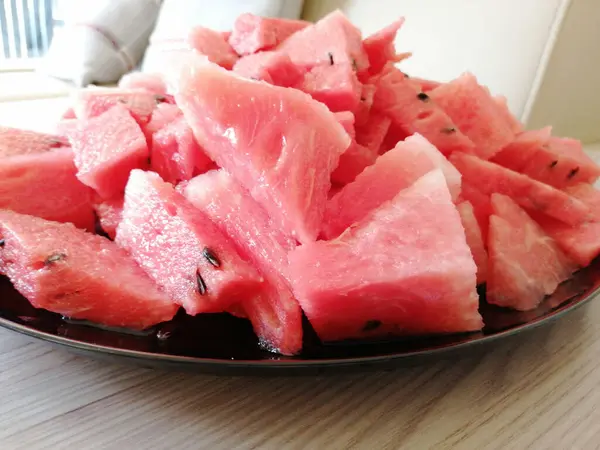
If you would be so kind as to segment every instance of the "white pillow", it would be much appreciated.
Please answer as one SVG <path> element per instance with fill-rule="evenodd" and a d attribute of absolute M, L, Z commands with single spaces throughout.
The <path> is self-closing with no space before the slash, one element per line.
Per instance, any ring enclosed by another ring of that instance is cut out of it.
<path fill-rule="evenodd" d="M 64 27 L 57 29 L 49 50 L 38 70 L 48 75 L 73 82 L 76 86 L 85 86 L 92 83 L 100 84 L 117 82 L 122 75 L 137 67 L 147 46 L 159 12 L 161 0 L 97 0 L 89 1 L 72 2 L 73 7 L 66 18 Z"/>

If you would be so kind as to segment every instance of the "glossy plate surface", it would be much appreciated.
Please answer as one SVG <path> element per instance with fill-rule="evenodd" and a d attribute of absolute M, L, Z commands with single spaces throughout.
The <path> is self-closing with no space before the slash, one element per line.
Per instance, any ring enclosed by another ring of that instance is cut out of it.
<path fill-rule="evenodd" d="M 489 306 L 482 300 L 480 309 L 485 322 L 484 331 L 477 333 L 369 342 L 322 345 L 307 326 L 304 353 L 295 357 L 283 357 L 261 350 L 248 322 L 225 315 L 206 315 L 193 318 L 183 315 L 142 335 L 136 335 L 103 329 L 63 319 L 58 315 L 34 308 L 14 290 L 6 278 L 0 276 L 0 326 L 94 357 L 107 358 L 116 362 L 132 362 L 143 366 L 237 375 L 284 375 L 344 371 L 369 368 L 382 369 L 418 363 L 426 359 L 453 358 L 470 353 L 486 344 L 533 328 L 558 318 L 595 297 L 600 289 L 600 259 L 589 267 L 579 272 L 569 281 L 565 283 L 536 310 L 524 313 Z"/>

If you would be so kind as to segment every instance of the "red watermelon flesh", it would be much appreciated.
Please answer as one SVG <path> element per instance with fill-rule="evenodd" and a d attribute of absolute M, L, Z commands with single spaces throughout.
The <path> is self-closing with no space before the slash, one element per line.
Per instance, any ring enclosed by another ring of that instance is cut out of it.
<path fill-rule="evenodd" d="M 61 116 L 61 120 L 70 119 L 76 119 L 77 117 L 73 108 L 72 107 L 68 107 Z"/>
<path fill-rule="evenodd" d="M 433 90 L 434 89 L 441 85 L 443 83 L 436 81 L 427 79 L 412 77 L 410 77 L 411 81 L 416 84 L 420 87 L 421 91 L 426 93 Z"/>
<path fill-rule="evenodd" d="M 391 122 L 390 118 L 382 114 L 373 112 L 369 116 L 367 122 L 356 127 L 356 142 L 366 147 L 373 151 L 375 153 L 379 153 L 380 148 L 388 132 Z"/>
<path fill-rule="evenodd" d="M 94 208 L 101 227 L 108 237 L 114 240 L 116 236 L 116 231 L 119 224 L 121 222 L 123 209 L 124 199 L 122 195 L 120 195 L 108 200 L 104 200 L 98 197 L 94 203 Z"/>
<path fill-rule="evenodd" d="M 331 177 L 332 182 L 341 185 L 345 185 L 354 181 L 359 174 L 367 167 L 375 163 L 378 155 L 377 153 L 353 141 L 352 143 L 344 153 L 340 156 L 339 163 L 336 169 L 332 172 Z"/>
<path fill-rule="evenodd" d="M 77 176 L 85 184 L 91 187 L 101 196 L 108 199 L 124 191 L 129 174 L 133 169 L 146 167 L 149 155 L 146 139 L 139 126 L 122 105 L 117 105 L 100 115 L 83 121 L 69 136 L 69 140 L 72 146 L 78 171 Z"/>
<path fill-rule="evenodd" d="M 152 135 L 167 125 L 182 116 L 182 112 L 177 105 L 166 103 L 160 103 L 155 109 L 148 124 L 143 127 L 143 131 L 150 145 L 152 141 Z"/>
<path fill-rule="evenodd" d="M 188 42 L 191 48 L 200 54 L 205 56 L 212 62 L 229 70 L 233 68 L 239 57 L 230 45 L 219 32 L 199 26 L 196 26 L 190 32 L 188 38 Z"/>
<path fill-rule="evenodd" d="M 190 205 L 169 183 L 163 182 L 156 173 L 133 170 L 127 185 L 122 220 L 118 227 L 115 242 L 129 253 L 132 257 L 165 292 L 190 315 L 206 312 L 223 312 L 231 305 L 262 294 L 262 279 L 255 269 L 243 260 L 228 237 L 222 234 L 208 217 Z"/>
<path fill-rule="evenodd" d="M 522 172 L 532 156 L 543 148 L 548 145 L 550 141 L 552 128 L 550 127 L 545 127 L 538 130 L 529 130 L 518 134 L 513 142 L 506 146 L 493 157 L 491 161 L 515 171 Z"/>
<path fill-rule="evenodd" d="M 491 200 L 493 213 L 490 217 L 488 245 L 489 259 L 488 264 L 487 301 L 492 304 L 524 311 L 534 309 L 541 303 L 545 296 L 554 292 L 560 283 L 568 279 L 577 267 L 563 254 L 554 240 L 545 233 L 534 220 L 509 197 L 493 193 Z"/>
<path fill-rule="evenodd" d="M 125 74 L 119 81 L 118 88 L 127 89 L 142 89 L 154 95 L 163 96 L 167 94 L 167 87 L 161 75 L 155 74 L 136 72 Z"/>
<path fill-rule="evenodd" d="M 463 180 L 461 186 L 461 197 L 472 205 L 474 213 L 480 228 L 484 244 L 487 246 L 487 239 L 489 222 L 489 218 L 492 212 L 489 194 L 484 194 L 472 185 Z"/>
<path fill-rule="evenodd" d="M 327 239 L 332 239 L 340 235 L 345 229 L 358 222 L 383 203 L 392 199 L 401 191 L 411 185 L 419 178 L 436 167 L 433 161 L 425 152 L 415 151 L 415 145 L 405 142 L 399 142 L 395 148 L 377 158 L 374 164 L 362 171 L 353 182 L 347 185 L 331 198 L 327 205 L 322 234 Z"/>
<path fill-rule="evenodd" d="M 281 44 L 277 49 L 289 55 L 290 59 L 297 65 L 306 69 L 310 69 L 316 66 L 323 66 L 340 64 L 355 68 L 357 72 L 364 72 L 369 66 L 368 57 L 363 48 L 361 32 L 346 17 L 341 11 L 336 10 L 315 23 L 294 34 Z"/>
<path fill-rule="evenodd" d="M 355 130 L 354 126 L 355 118 L 353 113 L 349 111 L 338 112 L 334 113 L 336 120 L 340 123 L 351 138 L 355 138 Z"/>
<path fill-rule="evenodd" d="M 299 91 L 244 79 L 208 63 L 194 65 L 182 72 L 177 100 L 200 145 L 215 162 L 234 176 L 269 213 L 285 233 L 293 234 L 301 243 L 315 240 L 320 229 L 330 186 L 330 174 L 338 164 L 339 156 L 350 146 L 350 138 L 332 114 L 325 106 Z"/>
<path fill-rule="evenodd" d="M 154 134 L 152 139 L 151 154 L 151 169 L 160 175 L 165 181 L 176 184 L 182 181 L 189 180 L 196 175 L 214 167 L 214 164 L 197 143 L 192 131 L 182 115 Z"/>
<path fill-rule="evenodd" d="M 492 97 L 498 107 L 498 112 L 506 121 L 510 126 L 514 134 L 518 134 L 523 132 L 523 124 L 513 115 L 508 106 L 507 98 L 500 95 Z"/>
<path fill-rule="evenodd" d="M 579 224 L 589 219 L 590 209 L 582 202 L 564 192 L 498 165 L 470 155 L 455 153 L 449 159 L 461 173 L 465 181 L 475 186 L 479 190 L 485 194 L 499 193 L 509 196 L 524 208 L 546 214 L 571 225 Z"/>
<path fill-rule="evenodd" d="M 300 350 L 302 343 L 302 314 L 298 303 L 292 294 L 288 281 L 288 253 L 296 247 L 296 241 L 277 230 L 267 212 L 251 198 L 250 194 L 223 170 L 208 172 L 191 180 L 182 191 L 190 202 L 213 220 L 224 234 L 228 235 L 236 244 L 240 254 L 263 273 L 267 285 L 265 294 L 257 298 L 249 299 L 243 303 L 243 308 L 252 322 L 256 333 L 268 347 L 284 354 L 295 354 Z"/>
<path fill-rule="evenodd" d="M 83 319 L 107 326 L 143 329 L 172 319 L 178 309 L 127 255 L 113 243 L 105 238 L 77 229 L 72 225 L 46 221 L 40 218 L 0 210 L 0 238 L 5 243 L 0 250 L 0 271 L 6 274 L 20 293 L 29 300 L 34 307 L 46 309 L 73 319 Z"/>
<path fill-rule="evenodd" d="M 249 55 L 257 52 L 261 50 L 267 50 L 275 48 L 292 35 L 310 25 L 310 23 L 305 21 L 288 19 L 263 17 L 248 13 L 238 16 L 234 24 L 234 28 L 229 38 L 229 43 L 239 55 Z"/>
<path fill-rule="evenodd" d="M 436 170 L 424 176 L 411 186 L 380 206 L 361 222 L 334 241 L 319 241 L 301 246 L 289 254 L 290 270 L 294 292 L 312 326 L 323 341 L 394 335 L 415 335 L 475 331 L 482 328 L 483 323 L 478 311 L 478 296 L 476 290 L 476 267 L 467 244 L 459 215 L 451 200 L 443 174 Z"/>
<path fill-rule="evenodd" d="M 461 218 L 461 221 L 465 231 L 466 241 L 470 249 L 477 268 L 477 284 L 481 284 L 485 283 L 487 276 L 487 269 L 488 257 L 480 227 L 476 218 L 473 206 L 467 201 L 465 201 L 460 203 L 456 206 Z"/>
<path fill-rule="evenodd" d="M 147 124 L 157 104 L 162 101 L 162 97 L 150 93 L 142 89 L 124 89 L 102 88 L 100 89 L 86 89 L 78 91 L 75 96 L 74 103 L 74 109 L 78 119 L 87 119 L 101 115 L 113 107 L 120 104 L 126 107 L 135 120 L 142 126 Z"/>
<path fill-rule="evenodd" d="M 448 115 L 460 130 L 475 144 L 476 154 L 484 159 L 489 159 L 514 140 L 515 136 L 512 121 L 508 120 L 505 113 L 491 95 L 488 89 L 480 85 L 472 74 L 465 74 L 450 82 L 441 85 L 428 93 L 431 97 Z"/>
<path fill-rule="evenodd" d="M 53 132 L 57 135 L 68 144 L 68 140 L 67 137 L 72 131 L 76 129 L 79 123 L 79 119 L 61 119 L 55 126 Z"/>
<path fill-rule="evenodd" d="M 307 93 L 317 100 L 325 104 L 332 112 L 349 111 L 355 111 L 358 107 L 360 100 L 362 89 L 361 85 L 352 66 L 345 64 L 332 64 L 334 65 L 317 66 L 312 69 L 306 74 L 302 83 L 297 88 Z"/>
<path fill-rule="evenodd" d="M 0 167 L 0 209 L 6 209 L 59 222 L 70 222 L 80 228 L 94 230 L 95 220 L 91 202 L 93 192 L 76 178 L 76 168 L 73 162 L 73 153 L 69 148 L 65 148 L 38 154 L 20 155 L 2 159 Z"/>
<path fill-rule="evenodd" d="M 370 36 L 364 40 L 363 45 L 369 61 L 369 72 L 372 74 L 378 74 L 389 61 L 395 62 L 396 56 L 396 50 L 394 42 L 396 38 L 397 33 L 404 23 L 405 19 L 401 18 L 386 27 Z"/>
<path fill-rule="evenodd" d="M 273 51 L 264 51 L 258 53 L 246 56 L 239 59 L 233 67 L 233 71 L 244 77 L 252 79 L 265 81 L 271 84 L 284 87 L 294 86 L 301 82 L 304 76 L 305 71 L 299 68 L 290 60 L 289 56 L 281 52 Z"/>
<path fill-rule="evenodd" d="M 419 86 L 411 81 L 400 71 L 393 67 L 389 67 L 379 78 L 373 104 L 373 110 L 380 112 L 389 116 L 393 122 L 389 132 L 396 134 L 400 139 L 404 136 L 409 136 L 415 133 L 421 134 L 446 156 L 456 151 L 460 152 L 473 153 L 474 149 L 472 141 L 459 130 L 450 117 L 426 94 L 420 91 Z"/>
<path fill-rule="evenodd" d="M 355 112 L 355 120 L 357 125 L 363 125 L 368 122 L 371 113 L 371 109 L 373 104 L 374 96 L 377 88 L 375 85 L 367 83 L 362 85 L 362 89 L 360 99 L 358 106 Z"/>
<path fill-rule="evenodd" d="M 60 136 L 51 135 L 32 131 L 0 126 L 0 159 L 11 156 L 41 153 L 56 149 L 64 146 L 68 146 L 68 140 Z"/>

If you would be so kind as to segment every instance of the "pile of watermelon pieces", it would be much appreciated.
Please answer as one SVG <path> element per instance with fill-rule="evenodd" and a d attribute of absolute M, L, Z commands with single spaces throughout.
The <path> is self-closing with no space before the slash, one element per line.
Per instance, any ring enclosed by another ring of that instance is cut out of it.
<path fill-rule="evenodd" d="M 408 55 L 396 51 L 394 43 L 403 18 L 367 38 L 339 10 L 314 23 L 241 15 L 227 34 L 199 27 L 190 34 L 189 45 L 169 74 L 130 74 L 115 88 L 89 88 L 77 92 L 53 135 L 0 127 L 0 271 L 34 307 L 109 326 L 141 330 L 172 319 L 182 308 L 188 315 L 226 313 L 250 320 L 261 344 L 275 352 L 291 355 L 302 352 L 303 314 L 323 342 L 411 335 L 472 332 L 483 329 L 477 286 L 485 289 L 488 304 L 525 311 L 534 309 L 564 281 L 600 254 L 600 193 L 593 187 L 600 169 L 583 151 L 580 141 L 553 136 L 551 128 L 526 131 L 510 112 L 504 99 L 494 96 L 469 73 L 447 83 L 411 78 L 397 67 Z"/>

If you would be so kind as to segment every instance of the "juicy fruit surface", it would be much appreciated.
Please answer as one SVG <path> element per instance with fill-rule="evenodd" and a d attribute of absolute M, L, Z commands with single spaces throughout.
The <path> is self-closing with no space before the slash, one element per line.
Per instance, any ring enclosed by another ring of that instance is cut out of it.
<path fill-rule="evenodd" d="M 74 110 L 78 119 L 88 119 L 102 114 L 117 105 L 121 105 L 125 107 L 136 121 L 142 126 L 148 123 L 155 108 L 161 97 L 150 93 L 143 89 L 89 89 L 87 90 L 81 90 L 76 93 Z"/>
<path fill-rule="evenodd" d="M 123 105 L 117 105 L 99 116 L 84 121 L 68 136 L 75 156 L 74 160 L 78 170 L 77 175 L 82 182 L 91 187 L 104 198 L 110 198 L 123 191 L 131 169 L 146 167 L 149 154 L 146 139 L 138 125 Z"/>
<path fill-rule="evenodd" d="M 525 311 L 536 308 L 547 295 L 555 291 L 559 283 L 569 278 L 577 267 L 562 253 L 555 241 L 546 234 L 533 219 L 510 198 L 500 194 L 493 194 L 491 201 L 493 213 L 490 219 L 488 243 L 489 263 L 487 286 L 487 301 L 493 304 Z"/>
<path fill-rule="evenodd" d="M 302 243 L 316 239 L 320 227 L 330 184 L 330 173 L 337 165 L 340 154 L 350 145 L 349 137 L 328 109 L 301 92 L 242 79 L 209 64 L 195 64 L 182 73 L 176 98 L 199 143 L 216 163 L 230 172 L 278 221 L 278 226 L 287 233 L 293 233 Z"/>
<path fill-rule="evenodd" d="M 227 69 L 231 69 L 239 58 L 233 49 L 220 33 L 203 27 L 196 27 L 191 30 L 188 40 L 191 48 L 200 54 L 207 56 L 210 61 Z"/>
<path fill-rule="evenodd" d="M 29 154 L 41 153 L 65 146 L 68 146 L 68 141 L 62 137 L 31 131 L 17 129 L 9 127 L 4 127 L 0 126 L 0 159 L 6 157 Z"/>
<path fill-rule="evenodd" d="M 466 241 L 470 249 L 477 268 L 477 284 L 485 283 L 487 276 L 487 265 L 488 257 L 481 231 L 481 230 L 476 218 L 473 207 L 467 200 L 457 205 L 457 209 L 460 215 L 465 232 Z"/>
<path fill-rule="evenodd" d="M 288 282 L 288 253 L 296 247 L 296 240 L 277 230 L 267 212 L 225 171 L 219 170 L 200 175 L 185 185 L 183 192 L 189 202 L 212 219 L 224 234 L 230 236 L 235 243 L 241 255 L 257 267 L 265 279 L 265 292 L 260 296 L 248 299 L 242 303 L 243 309 L 252 322 L 255 332 L 268 347 L 284 354 L 295 354 L 300 351 L 302 344 L 302 315 L 299 304 L 293 295 Z"/>
<path fill-rule="evenodd" d="M 404 18 L 401 18 L 381 30 L 366 38 L 363 43 L 365 51 L 368 57 L 369 65 L 369 73 L 376 74 L 381 71 L 388 61 L 393 61 L 397 58 L 394 42 L 398 32 L 404 23 Z"/>
<path fill-rule="evenodd" d="M 288 87 L 296 85 L 302 81 L 305 72 L 296 66 L 286 54 L 274 51 L 265 51 L 246 56 L 238 60 L 233 69 L 233 71 L 247 78 L 265 81 L 271 84 L 284 87 Z"/>
<path fill-rule="evenodd" d="M 327 341 L 393 334 L 422 334 L 481 330 L 482 322 L 478 312 L 478 296 L 475 289 L 476 268 L 466 241 L 459 215 L 451 200 L 443 174 L 438 170 L 426 175 L 375 211 L 358 225 L 331 242 L 320 241 L 299 247 L 290 254 L 290 271 L 295 293 L 305 313 L 321 339 Z"/>
<path fill-rule="evenodd" d="M 76 176 L 77 170 L 73 162 L 73 153 L 69 148 L 65 148 L 38 154 L 29 154 L 2 159 L 0 166 L 0 209 L 7 209 L 23 214 L 27 214 L 58 222 L 72 222 L 76 227 L 94 231 L 94 215 L 91 204 L 92 192 L 88 187 L 82 184 Z"/>
<path fill-rule="evenodd" d="M 298 88 L 315 99 L 325 104 L 332 112 L 349 111 L 355 111 L 359 105 L 362 87 L 352 66 L 347 64 L 335 64 L 315 67 L 306 74 L 302 83 Z"/>
<path fill-rule="evenodd" d="M 119 81 L 119 87 L 125 89 L 143 89 L 152 94 L 160 96 L 163 96 L 167 94 L 167 88 L 162 76 L 156 74 L 152 74 L 137 72 L 133 72 L 123 76 Z"/>
<path fill-rule="evenodd" d="M 113 243 L 104 238 L 76 229 L 73 225 L 51 222 L 38 218 L 0 210 L 0 237 L 5 242 L 0 251 L 0 271 L 7 275 L 20 293 L 36 307 L 46 309 L 74 319 L 84 319 L 110 326 L 142 329 L 172 319 L 178 309 L 127 255 Z"/>
<path fill-rule="evenodd" d="M 228 306 L 260 294 L 263 280 L 254 269 L 240 257 L 229 238 L 222 234 L 208 217 L 195 209 L 169 184 L 163 181 L 154 173 L 134 170 L 127 185 L 121 223 L 117 227 L 116 243 L 127 251 L 132 257 L 165 292 L 191 316 L 203 312 L 224 312 Z M 210 261 L 210 254 L 214 254 L 219 262 Z"/>
<path fill-rule="evenodd" d="M 116 231 L 119 224 L 121 222 L 123 209 L 124 199 L 122 195 L 119 195 L 111 199 L 105 200 L 97 197 L 94 205 L 94 209 L 99 222 L 102 229 L 110 239 L 114 240 L 116 236 Z"/>
<path fill-rule="evenodd" d="M 340 156 L 339 163 L 335 170 L 332 173 L 331 178 L 332 182 L 338 185 L 345 185 L 354 181 L 358 175 L 364 171 L 368 167 L 375 163 L 378 155 L 371 150 L 354 142 L 353 142 L 344 153 Z"/>

